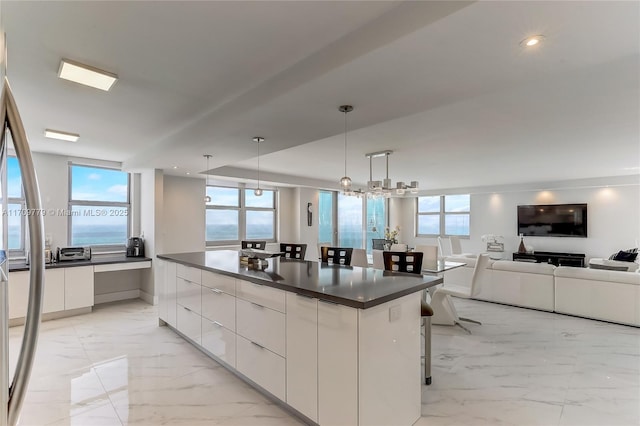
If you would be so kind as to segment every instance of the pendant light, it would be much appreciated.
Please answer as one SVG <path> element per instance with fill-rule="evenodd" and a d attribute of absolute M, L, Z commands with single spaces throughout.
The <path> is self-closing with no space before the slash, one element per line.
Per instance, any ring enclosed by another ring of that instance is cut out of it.
<path fill-rule="evenodd" d="M 257 196 L 261 196 L 263 195 L 263 191 L 260 187 L 260 143 L 265 141 L 266 140 L 262 137 L 254 137 L 253 140 L 257 145 L 257 149 L 258 157 L 257 155 L 258 169 L 258 183 L 257 187 L 254 191 L 254 195 Z"/>
<path fill-rule="evenodd" d="M 207 167 L 205 172 L 206 174 L 205 191 L 205 197 L 204 199 L 206 204 L 210 203 L 212 201 L 211 197 L 207 194 L 208 183 L 209 169 L 209 161 L 212 156 L 213 155 L 208 154 L 204 154 L 206 155 L 202 155 L 206 158 Z"/>
<path fill-rule="evenodd" d="M 350 191 L 352 182 L 351 178 L 347 174 L 347 113 L 353 111 L 353 106 L 349 105 L 343 105 L 339 107 L 339 111 L 345 113 L 344 136 L 344 176 L 340 180 L 340 184 L 344 192 Z"/>

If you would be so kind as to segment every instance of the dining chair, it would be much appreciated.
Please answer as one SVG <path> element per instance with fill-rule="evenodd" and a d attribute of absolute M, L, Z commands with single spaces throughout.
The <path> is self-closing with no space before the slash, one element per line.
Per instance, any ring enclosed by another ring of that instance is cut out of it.
<path fill-rule="evenodd" d="M 251 248 L 252 249 L 265 250 L 266 246 L 266 241 L 247 240 L 243 240 L 242 242 L 241 240 L 241 248 L 243 249 L 247 249 Z"/>
<path fill-rule="evenodd" d="M 400 244 L 396 243 L 391 245 L 389 251 L 393 251 L 400 252 L 404 251 L 405 253 L 408 249 L 408 245 L 406 244 Z"/>
<path fill-rule="evenodd" d="M 385 245 L 388 244 L 390 247 L 392 243 L 391 240 L 381 239 L 372 239 L 372 249 L 383 250 L 385 249 Z"/>
<path fill-rule="evenodd" d="M 284 243 L 280 243 L 280 252 L 282 252 L 281 257 L 285 258 L 292 259 L 304 260 L 306 252 L 307 244 Z"/>
<path fill-rule="evenodd" d="M 388 271 L 399 272 L 408 272 L 410 273 L 421 274 L 423 257 L 423 253 L 419 252 L 386 251 L 383 252 L 384 264 L 384 269 Z"/>
<path fill-rule="evenodd" d="M 421 274 L 423 256 L 423 252 L 396 252 L 387 251 L 382 252 L 384 259 L 384 270 L 394 272 L 405 272 L 417 274 Z M 424 374 L 425 384 L 429 386 L 432 382 L 431 367 L 431 322 L 434 312 L 431 306 L 422 297 L 421 302 L 421 316 L 423 320 L 424 330 L 424 341 L 425 355 Z"/>
<path fill-rule="evenodd" d="M 440 255 L 442 258 L 446 257 L 445 253 L 443 248 L 442 239 L 439 235 L 437 238 L 437 243 Z"/>
<path fill-rule="evenodd" d="M 384 269 L 384 263 L 383 250 L 374 249 L 372 250 L 373 268 L 376 269 Z"/>
<path fill-rule="evenodd" d="M 481 289 L 481 284 L 485 273 L 489 258 L 488 254 L 482 254 L 478 256 L 471 280 L 471 284 L 470 288 L 452 285 L 448 285 L 436 289 L 431 299 L 431 304 L 434 310 L 433 323 L 443 325 L 458 325 L 471 335 L 471 331 L 462 325 L 460 321 L 470 322 L 481 325 L 479 321 L 472 320 L 467 318 L 459 317 L 450 296 L 469 299 L 476 297 Z"/>
<path fill-rule="evenodd" d="M 367 257 L 366 252 L 366 250 L 362 249 L 358 249 L 354 248 L 352 252 L 351 262 L 350 265 L 353 266 L 363 267 L 365 268 L 369 266 Z"/>
<path fill-rule="evenodd" d="M 321 261 L 324 263 L 340 265 L 350 265 L 351 263 L 353 248 L 329 247 L 321 247 Z"/>
<path fill-rule="evenodd" d="M 439 259 L 439 251 L 438 246 L 426 245 L 417 245 L 413 251 L 416 252 L 420 252 L 424 254 L 423 261 L 426 263 L 436 263 Z"/>
<path fill-rule="evenodd" d="M 330 242 L 320 242 L 318 243 L 317 244 L 317 255 L 318 259 L 321 259 L 321 252 L 322 247 L 328 247 L 332 246 L 332 243 Z"/>

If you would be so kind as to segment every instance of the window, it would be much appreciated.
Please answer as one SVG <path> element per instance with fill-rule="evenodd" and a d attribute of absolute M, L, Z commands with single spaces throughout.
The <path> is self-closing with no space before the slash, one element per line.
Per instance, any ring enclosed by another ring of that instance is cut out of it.
<path fill-rule="evenodd" d="M 121 246 L 125 244 L 129 233 L 130 196 L 129 198 L 130 177 L 128 173 L 113 169 L 70 164 L 70 197 L 68 214 L 69 218 L 69 242 L 71 246 L 100 246 L 104 248 L 112 246 Z"/>
<path fill-rule="evenodd" d="M 23 212 L 26 212 L 26 205 L 22 185 L 21 171 L 17 157 L 7 157 L 7 191 L 8 195 L 7 204 L 8 240 L 8 245 L 9 253 L 11 257 L 24 255 L 25 249 L 25 240 L 26 218 Z"/>
<path fill-rule="evenodd" d="M 319 231 L 318 241 L 324 243 L 329 243 L 334 246 L 334 240 L 335 220 L 334 216 L 335 196 L 335 192 L 325 191 L 320 191 L 319 194 L 318 217 L 318 233 Z"/>
<path fill-rule="evenodd" d="M 340 193 L 325 191 L 320 191 L 319 195 L 318 218 L 318 241 L 336 244 L 336 240 L 332 237 L 337 234 L 337 245 L 343 247 L 364 248 L 370 253 L 372 249 L 372 238 L 384 238 L 384 231 L 386 224 L 386 217 L 387 203 L 386 199 L 366 199 L 344 195 Z"/>
<path fill-rule="evenodd" d="M 363 248 L 363 200 L 357 197 L 349 196 L 338 193 L 338 200 L 337 209 L 338 215 L 338 245 L 342 247 Z"/>
<path fill-rule="evenodd" d="M 418 197 L 417 202 L 417 236 L 448 236 L 452 235 L 461 236 L 470 236 L 469 224 L 470 220 L 470 194 L 461 194 L 459 195 L 427 196 Z"/>
<path fill-rule="evenodd" d="M 277 215 L 276 202 L 276 192 L 271 190 L 264 190 L 262 196 L 256 197 L 252 189 L 243 189 L 212 186 L 207 186 L 206 193 L 212 200 L 206 204 L 205 233 L 207 245 L 237 243 L 241 240 L 252 239 L 271 241 L 276 241 L 276 219 Z"/>

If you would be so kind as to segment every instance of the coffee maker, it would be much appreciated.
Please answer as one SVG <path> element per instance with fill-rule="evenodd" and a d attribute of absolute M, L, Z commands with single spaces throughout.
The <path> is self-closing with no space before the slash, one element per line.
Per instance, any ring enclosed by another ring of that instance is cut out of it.
<path fill-rule="evenodd" d="M 144 240 L 140 237 L 133 237 L 129 238 L 126 250 L 126 257 L 145 257 L 144 250 Z"/>

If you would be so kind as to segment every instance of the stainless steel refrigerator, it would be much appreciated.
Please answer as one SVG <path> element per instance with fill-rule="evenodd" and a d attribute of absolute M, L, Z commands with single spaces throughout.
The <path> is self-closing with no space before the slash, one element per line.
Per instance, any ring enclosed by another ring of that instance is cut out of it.
<path fill-rule="evenodd" d="M 2 212 L 2 220 L 0 244 L 0 396 L 0 426 L 15 425 L 18 421 L 21 407 L 26 391 L 34 360 L 41 317 L 44 283 L 44 238 L 43 215 L 38 184 L 29 146 L 21 118 L 7 79 L 4 76 L 0 109 L 0 115 L 3 124 L 0 135 L 0 200 Z M 31 256 L 28 309 L 26 317 L 21 348 L 13 377 L 9 375 L 8 304 L 8 243 L 7 204 L 7 144 L 10 136 L 22 173 L 22 182 L 26 204 L 26 212 L 21 212 L 27 218 Z M 2 75 L 6 75 L 4 68 L 5 60 L 2 60 Z"/>

